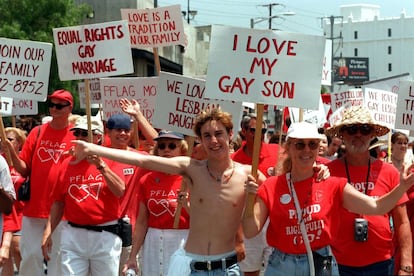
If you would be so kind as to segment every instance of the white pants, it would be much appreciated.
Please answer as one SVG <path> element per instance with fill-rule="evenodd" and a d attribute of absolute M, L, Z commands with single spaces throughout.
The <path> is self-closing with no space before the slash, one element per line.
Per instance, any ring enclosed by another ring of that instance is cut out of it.
<path fill-rule="evenodd" d="M 45 275 L 44 270 L 44 259 L 42 253 L 41 245 L 43 237 L 43 233 L 48 219 L 26 217 L 23 216 L 21 233 L 20 248 L 22 259 L 20 266 L 19 274 L 20 276 L 31 275 L 29 276 Z M 50 259 L 47 264 L 48 268 L 48 275 L 58 275 L 60 259 L 60 245 L 61 225 L 65 222 L 60 222 L 52 235 L 52 247 L 50 255 Z"/>
<path fill-rule="evenodd" d="M 62 227 L 61 253 L 62 267 L 62 272 L 58 275 L 68 275 L 85 276 L 89 275 L 94 276 L 117 276 L 118 274 L 120 257 L 122 246 L 122 240 L 116 235 L 106 231 L 99 232 L 73 227 L 66 223 Z"/>
<path fill-rule="evenodd" d="M 170 259 L 174 252 L 184 245 L 188 235 L 188 229 L 164 229 L 148 228 L 144 243 L 142 249 L 142 257 L 140 266 L 143 276 L 152 275 L 167 275 Z"/>

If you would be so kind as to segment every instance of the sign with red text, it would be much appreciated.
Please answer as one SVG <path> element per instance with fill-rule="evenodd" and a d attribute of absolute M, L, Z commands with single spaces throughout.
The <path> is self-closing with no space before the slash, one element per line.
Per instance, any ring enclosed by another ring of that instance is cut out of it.
<path fill-rule="evenodd" d="M 99 104 L 102 102 L 102 98 L 100 88 L 100 80 L 98 79 L 93 79 L 89 80 L 89 88 L 90 100 L 91 108 L 99 108 Z M 85 109 L 86 109 L 86 99 L 85 82 L 79 82 L 78 84 L 79 98 L 80 108 Z"/>
<path fill-rule="evenodd" d="M 59 72 L 59 76 L 62 81 L 68 80 L 87 79 L 128 74 L 133 72 L 132 56 L 127 21 L 115 21 L 103 23 L 59 28 L 54 28 L 53 32 Z"/>
<path fill-rule="evenodd" d="M 400 81 L 399 85 L 399 89 L 397 105 L 397 109 L 395 123 L 395 128 L 400 129 L 410 130 L 414 130 L 414 81 Z"/>
<path fill-rule="evenodd" d="M 394 129 L 395 125 L 398 95 L 392 92 L 388 91 L 370 88 L 365 88 L 364 93 L 364 105 L 369 109 L 374 120 L 383 125 L 391 129 Z"/>
<path fill-rule="evenodd" d="M 48 43 L 23 40 L 0 38 L 0 97 L 5 97 L 25 99 L 30 99 L 38 101 L 45 101 L 47 97 L 52 49 L 52 44 Z"/>
<path fill-rule="evenodd" d="M 100 78 L 100 85 L 102 98 L 103 120 L 106 120 L 113 115 L 119 113 L 123 113 L 120 107 L 119 100 L 125 98 L 130 100 L 134 99 L 137 100 L 140 105 L 141 111 L 148 121 L 152 122 L 153 118 L 154 110 L 157 93 L 158 77 L 133 77 L 129 78 Z"/>
<path fill-rule="evenodd" d="M 205 98 L 205 81 L 200 79 L 191 78 L 180 75 L 164 72 L 160 72 L 159 79 L 158 92 L 153 123 L 155 127 L 172 131 L 176 131 L 191 136 L 195 136 L 193 130 L 194 120 L 201 111 L 213 107 L 219 107 L 223 110 L 232 114 L 233 124 L 235 126 L 239 125 L 239 119 L 242 113 L 242 103 L 222 100 L 212 100 Z"/>
<path fill-rule="evenodd" d="M 121 15 L 122 19 L 127 20 L 129 25 L 130 41 L 132 47 L 138 48 L 159 47 L 175 45 L 185 45 L 186 41 L 184 31 L 181 9 L 180 5 L 175 5 L 171 6 L 151 9 L 144 9 L 140 10 L 132 9 L 121 9 Z"/>
<path fill-rule="evenodd" d="M 357 88 L 355 89 L 350 89 L 345 91 L 335 92 L 331 93 L 331 107 L 333 112 L 334 112 L 339 108 L 345 105 L 350 106 L 360 106 L 364 104 L 364 94 L 362 90 Z"/>
<path fill-rule="evenodd" d="M 22 115 L 37 115 L 38 113 L 38 102 L 33 100 L 23 99 L 13 99 L 12 107 L 12 111 L 11 115 L 13 116 Z"/>
<path fill-rule="evenodd" d="M 323 60 L 322 77 L 321 85 L 325 85 L 330 86 L 332 85 L 332 40 L 328 39 L 327 39 L 325 43 L 325 52 Z"/>
<path fill-rule="evenodd" d="M 325 38 L 321 36 L 315 36 L 286 32 L 219 26 L 213 26 L 210 45 L 206 86 L 206 94 L 207 98 L 250 102 L 313 109 L 318 109 L 321 84 L 322 65 L 325 45 Z"/>

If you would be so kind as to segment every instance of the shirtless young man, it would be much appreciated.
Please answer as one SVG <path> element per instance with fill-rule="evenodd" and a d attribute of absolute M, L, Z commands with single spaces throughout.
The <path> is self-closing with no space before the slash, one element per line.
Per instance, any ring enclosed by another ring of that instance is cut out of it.
<path fill-rule="evenodd" d="M 207 154 L 207 160 L 197 160 L 184 156 L 169 158 L 147 155 L 143 155 L 104 147 L 76 140 L 75 155 L 81 159 L 88 155 L 96 154 L 120 162 L 131 164 L 148 169 L 174 174 L 180 174 L 189 179 L 190 207 L 190 227 L 187 241 L 183 249 L 179 249 L 171 258 L 169 275 L 188 275 L 202 271 L 220 273 L 224 275 L 240 275 L 240 271 L 235 250 L 236 241 L 235 237 L 240 225 L 245 201 L 244 183 L 251 171 L 251 167 L 247 165 L 242 165 L 231 160 L 229 150 L 229 144 L 233 135 L 233 126 L 230 114 L 219 109 L 212 109 L 201 112 L 195 121 L 194 130 Z M 264 181 L 264 176 L 259 173 L 258 182 Z"/>

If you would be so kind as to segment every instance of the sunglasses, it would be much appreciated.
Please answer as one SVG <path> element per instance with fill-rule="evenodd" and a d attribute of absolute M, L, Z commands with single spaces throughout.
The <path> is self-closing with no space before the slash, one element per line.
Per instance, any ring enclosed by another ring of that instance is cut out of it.
<path fill-rule="evenodd" d="M 80 136 L 84 137 L 88 137 L 88 131 L 84 130 L 80 130 L 78 129 L 73 132 L 73 133 L 75 137 L 80 137 Z"/>
<path fill-rule="evenodd" d="M 353 135 L 357 134 L 358 130 L 363 136 L 368 135 L 372 133 L 373 129 L 371 125 L 367 124 L 358 124 L 354 125 L 345 126 L 340 130 L 342 131 L 346 131 L 348 135 Z"/>
<path fill-rule="evenodd" d="M 304 150 L 306 146 L 308 146 L 310 150 L 315 150 L 320 147 L 319 146 L 320 143 L 315 141 L 310 141 L 309 143 L 299 142 L 294 143 L 296 150 Z"/>
<path fill-rule="evenodd" d="M 167 144 L 165 143 L 159 143 L 158 145 L 158 149 L 163 150 L 165 150 L 167 146 Z M 178 146 L 174 143 L 169 143 L 168 146 L 169 149 L 172 150 L 176 149 L 177 147 Z"/>
<path fill-rule="evenodd" d="M 48 107 L 51 108 L 55 107 L 57 110 L 61 110 L 66 107 L 71 105 L 69 104 L 59 104 L 51 102 L 48 102 Z"/>
<path fill-rule="evenodd" d="M 249 130 L 252 134 L 255 133 L 256 128 L 249 128 Z M 267 130 L 266 128 L 262 128 L 261 133 L 264 134 L 268 131 Z"/>

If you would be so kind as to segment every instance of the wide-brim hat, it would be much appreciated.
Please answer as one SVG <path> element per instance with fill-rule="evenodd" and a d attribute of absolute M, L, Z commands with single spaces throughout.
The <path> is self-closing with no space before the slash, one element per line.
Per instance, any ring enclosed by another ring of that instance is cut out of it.
<path fill-rule="evenodd" d="M 390 130 L 389 128 L 380 124 L 373 119 L 369 110 L 362 106 L 352 106 L 346 109 L 345 108 L 342 118 L 340 122 L 329 128 L 324 132 L 331 137 L 336 136 L 340 136 L 340 132 L 342 127 L 349 125 L 360 124 L 368 124 L 373 127 L 375 132 L 375 136 L 379 137 L 387 134 Z"/>

